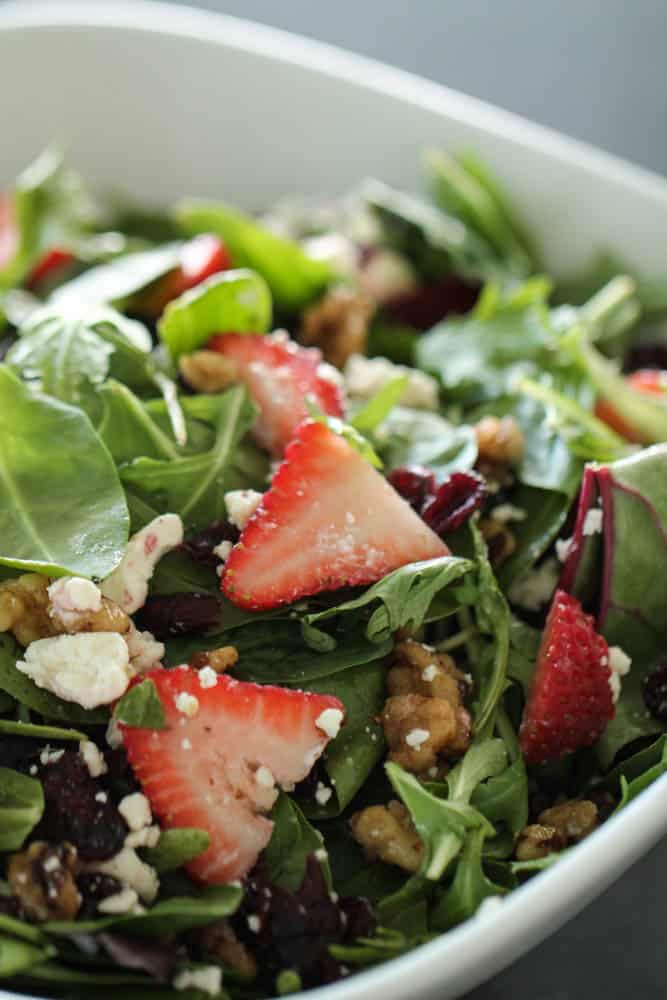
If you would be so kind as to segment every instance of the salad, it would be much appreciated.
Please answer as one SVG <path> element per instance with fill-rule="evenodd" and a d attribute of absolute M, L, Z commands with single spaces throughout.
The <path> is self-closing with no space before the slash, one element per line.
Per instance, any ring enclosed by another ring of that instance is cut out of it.
<path fill-rule="evenodd" d="M 341 199 L 290 198 L 253 217 L 223 202 L 187 199 L 162 212 L 115 197 L 95 199 L 57 152 L 48 150 L 0 198 L 0 980 L 7 988 L 42 996 L 261 1000 L 340 980 L 416 947 L 470 918 L 481 919 L 520 883 L 553 864 L 667 769 L 667 361 L 665 286 L 635 277 L 621 259 L 603 253 L 569 283 L 545 276 L 537 247 L 489 170 L 473 156 L 429 152 L 424 160 L 430 196 L 418 197 L 369 180 Z"/>

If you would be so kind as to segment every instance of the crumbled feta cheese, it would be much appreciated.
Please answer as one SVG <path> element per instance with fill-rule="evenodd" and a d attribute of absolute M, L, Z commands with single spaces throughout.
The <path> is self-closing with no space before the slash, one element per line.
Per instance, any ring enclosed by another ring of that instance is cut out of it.
<path fill-rule="evenodd" d="M 95 795 L 95 801 L 102 803 L 106 803 L 108 800 L 108 793 L 104 791 L 98 791 Z"/>
<path fill-rule="evenodd" d="M 408 379 L 406 388 L 400 401 L 403 406 L 421 409 L 434 410 L 438 408 L 439 394 L 437 380 L 418 370 L 395 364 L 382 357 L 370 358 L 360 355 L 352 355 L 348 360 L 344 372 L 346 389 L 350 396 L 360 399 L 369 399 L 389 382 L 403 375 L 407 375 Z"/>
<path fill-rule="evenodd" d="M 559 572 L 557 561 L 552 558 L 546 560 L 534 570 L 520 577 L 513 582 L 509 590 L 509 597 L 512 603 L 528 610 L 537 611 L 550 600 L 556 588 Z"/>
<path fill-rule="evenodd" d="M 192 744 L 190 740 L 186 737 L 181 741 L 181 745 L 182 749 L 188 751 L 192 749 Z"/>
<path fill-rule="evenodd" d="M 165 514 L 157 517 L 133 536 L 129 541 L 120 564 L 103 582 L 101 586 L 102 594 L 114 601 L 128 614 L 133 613 L 144 605 L 148 594 L 148 585 L 157 564 L 164 555 L 182 543 L 183 539 L 183 526 L 180 516 L 173 514 Z"/>
<path fill-rule="evenodd" d="M 333 795 L 333 790 L 325 786 L 322 782 L 318 782 L 315 794 L 315 798 L 317 803 L 322 806 L 326 805 Z"/>
<path fill-rule="evenodd" d="M 102 913 L 115 915 L 131 912 L 135 908 L 138 903 L 138 896 L 136 891 L 131 888 L 125 888 L 119 892 L 105 898 L 98 904 L 98 911 Z"/>
<path fill-rule="evenodd" d="M 611 690 L 612 698 L 614 705 L 618 702 L 622 689 L 621 678 L 619 674 L 613 672 L 610 673 L 608 682 Z"/>
<path fill-rule="evenodd" d="M 609 666 L 611 671 L 619 676 L 623 676 L 627 675 L 630 669 L 632 661 L 630 657 L 626 654 L 622 648 L 618 646 L 609 647 Z"/>
<path fill-rule="evenodd" d="M 422 678 L 425 682 L 429 683 L 433 681 L 439 673 L 438 668 L 436 664 L 433 663 L 426 666 L 422 672 Z"/>
<path fill-rule="evenodd" d="M 503 897 L 498 895 L 495 895 L 484 898 L 475 911 L 475 917 L 484 917 L 489 916 L 498 911 L 503 902 Z"/>
<path fill-rule="evenodd" d="M 155 847 L 160 839 L 161 832 L 159 826 L 155 825 L 150 825 L 129 833 L 126 837 L 123 845 L 128 848 Z"/>
<path fill-rule="evenodd" d="M 261 929 L 261 921 L 258 915 L 252 914 L 247 917 L 247 925 L 251 932 L 257 934 Z"/>
<path fill-rule="evenodd" d="M 54 581 L 48 588 L 48 593 L 52 610 L 66 627 L 79 621 L 83 613 L 100 611 L 102 606 L 102 594 L 98 587 L 91 581 L 81 577 L 63 577 Z"/>
<path fill-rule="evenodd" d="M 584 536 L 591 536 L 597 533 L 601 533 L 603 526 L 603 511 L 598 508 L 590 508 L 587 512 L 584 519 L 582 531 Z"/>
<path fill-rule="evenodd" d="M 301 245 L 307 255 L 312 258 L 327 263 L 342 277 L 354 277 L 357 272 L 359 260 L 359 251 L 356 245 L 344 235 L 338 232 L 332 232 L 306 238 L 301 241 Z"/>
<path fill-rule="evenodd" d="M 99 749 L 94 742 L 87 740 L 79 743 L 79 751 L 86 765 L 91 777 L 96 778 L 106 773 L 108 768 L 103 756 Z"/>
<path fill-rule="evenodd" d="M 218 677 L 215 671 L 209 666 L 205 666 L 198 671 L 198 677 L 200 686 L 204 689 L 215 687 L 218 681 Z"/>
<path fill-rule="evenodd" d="M 316 727 L 325 733 L 330 739 L 334 739 L 339 733 L 343 720 L 344 715 L 341 710 L 333 708 L 329 708 L 322 711 L 316 720 Z"/>
<path fill-rule="evenodd" d="M 29 769 L 29 773 L 32 777 L 38 773 L 38 769 L 37 765 L 31 765 Z"/>
<path fill-rule="evenodd" d="M 133 673 L 129 660 L 128 648 L 121 635 L 114 633 L 99 632 L 57 636 L 38 640 L 30 644 L 25 651 L 24 660 L 19 660 L 16 665 L 18 670 L 32 679 L 39 687 L 47 690 L 66 701 L 73 702 L 87 709 L 109 704 L 119 698 L 126 691 Z"/>
<path fill-rule="evenodd" d="M 125 820 L 128 826 L 131 831 L 138 831 L 144 827 L 149 826 L 152 822 L 152 814 L 149 800 L 141 793 L 137 792 L 125 796 L 120 802 L 118 806 L 118 811 Z"/>
<path fill-rule="evenodd" d="M 156 896 L 159 888 L 159 880 L 155 869 L 141 860 L 134 849 L 124 846 L 118 854 L 104 862 L 96 862 L 91 866 L 91 870 L 99 871 L 112 876 L 116 878 L 127 886 L 134 889 L 145 902 L 152 903 Z"/>
<path fill-rule="evenodd" d="M 176 990 L 183 991 L 190 989 L 199 990 L 214 997 L 221 992 L 222 984 L 222 969 L 218 966 L 206 966 L 196 969 L 187 969 L 178 973 L 173 980 L 172 984 Z"/>
<path fill-rule="evenodd" d="M 491 510 L 490 515 L 494 520 L 504 523 L 517 522 L 521 522 L 525 520 L 527 516 L 527 512 L 523 509 L 509 503 L 497 505 Z"/>
<path fill-rule="evenodd" d="M 144 673 L 160 664 L 165 654 L 165 648 L 164 644 L 156 640 L 150 631 L 140 631 L 132 624 L 130 630 L 123 636 L 127 644 L 131 667 L 138 673 Z"/>
<path fill-rule="evenodd" d="M 190 718 L 194 717 L 199 712 L 199 700 L 193 695 L 183 691 L 178 693 L 174 697 L 174 702 L 177 710 L 184 715 Z"/>
<path fill-rule="evenodd" d="M 328 860 L 328 853 L 326 849 L 321 847 L 317 849 L 314 853 L 316 860 L 321 863 L 326 863 Z"/>
<path fill-rule="evenodd" d="M 43 866 L 44 871 L 49 872 L 53 872 L 61 867 L 61 863 L 59 858 L 55 855 L 51 855 L 44 861 Z"/>
<path fill-rule="evenodd" d="M 64 753 L 64 750 L 52 750 L 48 744 L 40 753 L 40 763 L 44 766 L 55 763 L 60 760 Z"/>
<path fill-rule="evenodd" d="M 407 258 L 389 248 L 383 248 L 373 251 L 361 270 L 359 278 L 359 284 L 362 291 L 376 303 L 382 304 L 398 296 L 412 291 L 417 287 L 418 281 L 416 271 Z"/>
<path fill-rule="evenodd" d="M 212 549 L 213 553 L 224 563 L 227 559 L 232 551 L 233 545 L 231 541 L 226 540 L 221 542 Z"/>
<path fill-rule="evenodd" d="M 415 750 L 419 750 L 424 743 L 429 739 L 431 731 L 419 728 L 416 728 L 407 733 L 405 740 L 406 744 Z"/>
<path fill-rule="evenodd" d="M 105 735 L 106 742 L 111 749 L 117 749 L 123 745 L 123 736 L 118 721 L 112 717 L 108 723 Z"/>
<path fill-rule="evenodd" d="M 559 562 L 565 563 L 569 556 L 572 548 L 573 538 L 569 536 L 569 538 L 555 540 L 555 546 L 556 555 Z"/>
<path fill-rule="evenodd" d="M 274 776 L 269 768 L 263 765 L 261 765 L 255 772 L 255 782 L 262 787 L 270 789 L 275 786 L 275 780 Z"/>
<path fill-rule="evenodd" d="M 230 491 L 225 494 L 224 499 L 229 521 L 237 528 L 242 531 L 261 503 L 263 495 L 257 491 L 249 489 L 250 490 L 238 490 Z"/>

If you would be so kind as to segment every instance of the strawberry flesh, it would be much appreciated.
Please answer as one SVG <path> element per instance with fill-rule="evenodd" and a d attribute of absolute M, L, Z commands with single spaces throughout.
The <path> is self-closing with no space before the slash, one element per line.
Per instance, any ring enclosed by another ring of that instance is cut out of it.
<path fill-rule="evenodd" d="M 559 589 L 555 595 L 546 623 L 538 655 L 535 675 L 520 730 L 520 745 L 527 762 L 536 763 L 559 758 L 580 748 L 592 745 L 600 736 L 615 712 L 610 682 L 609 651 L 605 639 L 596 632 L 592 616 L 585 614 L 577 600 Z"/>
<path fill-rule="evenodd" d="M 268 490 L 227 560 L 221 588 L 236 605 L 252 609 L 267 609 L 324 591 L 373 583 L 404 564 L 441 557 L 450 553 L 447 547 L 391 485 L 346 441 L 322 423 L 307 419 L 298 427 Z"/>
<path fill-rule="evenodd" d="M 305 400 L 306 395 L 327 415 L 341 417 L 344 411 L 343 398 L 339 386 L 323 376 L 322 355 L 318 349 L 301 347 L 282 333 L 265 336 L 253 336 L 229 333 L 212 337 L 208 347 L 221 353 L 237 365 L 239 379 L 245 383 L 251 396 L 261 411 L 253 432 L 258 443 L 276 457 L 281 457 L 297 426 L 309 414 Z"/>
<path fill-rule="evenodd" d="M 599 399 L 595 408 L 595 415 L 628 441 L 635 443 L 643 443 L 643 438 L 616 410 L 612 402 L 606 399 Z M 664 395 L 667 391 L 667 372 L 657 369 L 641 369 L 626 376 L 627 383 L 636 390 L 647 395 Z"/>
<path fill-rule="evenodd" d="M 155 814 L 165 828 L 194 827 L 207 830 L 211 839 L 208 849 L 187 865 L 190 875 L 205 884 L 223 884 L 242 877 L 251 869 L 271 838 L 274 823 L 266 816 L 277 799 L 279 787 L 290 788 L 305 778 L 331 738 L 317 721 L 326 709 L 344 710 L 342 705 L 335 697 L 237 681 L 222 673 L 213 686 L 202 686 L 198 671 L 186 666 L 172 669 L 156 668 L 143 675 L 154 682 L 164 710 L 166 728 L 162 730 L 142 729 L 121 725 L 127 756 Z M 185 694 L 197 698 L 198 708 L 191 716 L 178 709 L 176 700 Z"/>

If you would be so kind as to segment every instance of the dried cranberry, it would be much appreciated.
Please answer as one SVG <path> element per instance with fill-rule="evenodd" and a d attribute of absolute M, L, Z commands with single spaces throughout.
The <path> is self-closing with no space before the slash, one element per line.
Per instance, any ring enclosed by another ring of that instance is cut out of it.
<path fill-rule="evenodd" d="M 643 696 L 646 707 L 652 716 L 661 723 L 667 723 L 667 663 L 663 663 L 654 668 L 643 680 Z"/>
<path fill-rule="evenodd" d="M 102 860 L 113 856 L 122 848 L 128 829 L 109 795 L 102 802 L 96 797 L 103 787 L 91 777 L 84 761 L 77 752 L 65 751 L 58 759 L 40 766 L 38 774 L 44 792 L 45 806 L 44 813 L 36 832 L 37 837 L 53 843 L 69 842 L 76 846 L 82 860 Z"/>
<path fill-rule="evenodd" d="M 223 541 L 230 541 L 233 545 L 237 542 L 240 536 L 238 529 L 224 519 L 211 524 L 182 544 L 181 548 L 197 563 L 215 568 L 219 565 L 220 561 L 213 549 Z"/>
<path fill-rule="evenodd" d="M 371 938 L 377 927 L 377 918 L 368 899 L 361 897 L 345 897 L 340 899 L 339 907 L 345 917 L 345 940 L 351 943 L 356 941 L 360 938 Z"/>
<path fill-rule="evenodd" d="M 436 481 L 433 472 L 427 468 L 417 465 L 396 467 L 388 476 L 388 481 L 403 498 L 408 501 L 415 511 L 420 512 L 427 498 L 436 491 Z"/>
<path fill-rule="evenodd" d="M 636 370 L 654 368 L 663 370 L 667 370 L 667 342 L 658 342 L 638 344 L 632 347 L 625 361 L 624 368 L 624 372 L 632 372 Z"/>
<path fill-rule="evenodd" d="M 135 621 L 139 628 L 148 630 L 161 640 L 176 636 L 188 634 L 203 634 L 219 622 L 220 603 L 217 597 L 208 594 L 192 592 L 150 596 L 143 607 L 135 616 Z"/>
<path fill-rule="evenodd" d="M 89 919 L 98 915 L 98 904 L 106 898 L 115 895 L 121 891 L 123 887 L 120 881 L 109 875 L 99 872 L 82 872 L 77 876 L 76 883 L 82 899 L 82 904 L 78 915 L 80 919 Z"/>
<path fill-rule="evenodd" d="M 480 289 L 479 284 L 468 283 L 456 275 L 448 274 L 438 281 L 404 293 L 394 298 L 384 305 L 383 309 L 397 322 L 411 326 L 419 330 L 427 330 L 450 314 L 462 314 L 468 312 L 476 302 Z"/>
<path fill-rule="evenodd" d="M 104 755 L 108 770 L 102 780 L 105 788 L 110 790 L 114 799 L 118 801 L 127 795 L 140 791 L 141 787 L 129 763 L 125 749 L 122 746 L 114 749 L 106 749 Z"/>
<path fill-rule="evenodd" d="M 421 515 L 425 522 L 439 535 L 446 535 L 456 530 L 481 506 L 486 494 L 484 478 L 472 472 L 456 472 L 443 482 L 432 497 L 428 500 L 421 511 Z"/>
<path fill-rule="evenodd" d="M 15 896 L 4 896 L 0 895 L 0 915 L 19 920 L 25 920 L 25 912 L 19 899 Z"/>

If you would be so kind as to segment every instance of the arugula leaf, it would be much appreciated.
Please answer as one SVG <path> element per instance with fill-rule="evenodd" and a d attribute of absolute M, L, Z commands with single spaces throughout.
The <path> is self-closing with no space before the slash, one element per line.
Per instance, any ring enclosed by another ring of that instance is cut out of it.
<path fill-rule="evenodd" d="M 235 386 L 219 397 L 219 411 L 216 441 L 209 452 L 166 461 L 149 458 L 139 458 L 123 467 L 120 474 L 124 483 L 161 512 L 171 511 L 180 514 L 187 526 L 193 529 L 202 528 L 225 515 L 224 492 L 234 488 L 232 477 L 238 444 L 255 419 L 256 410 L 242 386 Z"/>
<path fill-rule="evenodd" d="M 308 857 L 323 848 L 324 842 L 322 834 L 310 824 L 294 801 L 282 792 L 271 813 L 271 818 L 275 825 L 271 839 L 262 856 L 271 881 L 291 891 L 299 890 L 305 874 Z"/>
<path fill-rule="evenodd" d="M 158 323 L 159 336 L 168 347 L 173 359 L 184 353 L 189 353 L 205 345 L 213 333 L 224 331 L 264 333 L 269 329 L 271 321 L 271 294 L 264 278 L 256 272 L 241 269 L 226 271 L 215 275 L 168 303 Z"/>
<path fill-rule="evenodd" d="M 147 679 L 134 686 L 120 698 L 115 707 L 113 714 L 114 719 L 127 725 L 137 728 L 145 728 L 160 730 L 166 728 L 166 722 L 162 705 L 153 680 Z"/>
<path fill-rule="evenodd" d="M 129 298 L 179 266 L 182 243 L 175 242 L 159 247 L 121 255 L 107 262 L 91 268 L 57 288 L 51 297 L 50 303 L 59 307 L 113 304 L 121 308 Z"/>
<path fill-rule="evenodd" d="M 404 374 L 391 379 L 383 386 L 359 409 L 355 413 L 350 424 L 358 431 L 364 434 L 374 430 L 386 419 L 405 393 L 408 383 L 408 375 Z"/>
<path fill-rule="evenodd" d="M 525 766 L 522 759 L 517 759 L 507 768 L 499 774 L 490 778 L 476 788 L 471 798 L 471 804 L 477 809 L 495 826 L 502 822 L 514 838 L 521 832 L 528 820 L 528 784 Z"/>
<path fill-rule="evenodd" d="M 429 607 L 436 596 L 473 569 L 472 561 L 451 556 L 446 556 L 426 561 L 408 564 L 389 574 L 356 598 L 320 612 L 306 614 L 303 619 L 310 626 L 335 616 L 362 609 L 370 609 L 375 603 L 379 602 L 370 615 L 365 632 L 368 639 L 375 642 L 385 641 L 397 630 L 403 628 L 414 629 L 419 627 L 427 617 Z"/>
<path fill-rule="evenodd" d="M 74 729 L 66 729 L 53 726 L 33 724 L 26 722 L 0 719 L 0 735 L 23 736 L 27 738 L 50 740 L 62 740 L 85 741 L 89 738 L 85 734 Z"/>
<path fill-rule="evenodd" d="M 210 836 L 207 831 L 195 828 L 175 828 L 161 831 L 159 842 L 155 847 L 143 849 L 143 859 L 160 873 L 178 869 L 195 858 L 208 848 L 210 841 Z"/>
<path fill-rule="evenodd" d="M 0 767 L 0 851 L 14 851 L 20 848 L 28 835 L 41 819 L 44 808 L 44 799 L 40 781 L 4 767 Z"/>
<path fill-rule="evenodd" d="M 235 266 L 251 268 L 259 273 L 267 282 L 278 308 L 292 313 L 300 310 L 320 294 L 333 279 L 334 274 L 327 263 L 308 257 L 297 243 L 273 234 L 250 217 L 221 202 L 192 199 L 182 202 L 176 209 L 176 218 L 183 231 L 190 236 L 206 233 L 214 233 L 223 239 L 229 250 Z"/>
<path fill-rule="evenodd" d="M 84 709 L 75 703 L 63 701 L 46 690 L 37 687 L 33 681 L 15 668 L 16 661 L 19 657 L 19 649 L 12 636 L 6 633 L 0 633 L 0 690 L 6 692 L 14 698 L 16 702 L 48 719 L 63 723 L 71 723 L 75 725 L 83 725 L 106 724 L 110 715 L 104 707 L 91 710 Z"/>
<path fill-rule="evenodd" d="M 0 977 L 7 978 L 31 971 L 56 953 L 55 949 L 49 946 L 39 946 L 0 934 Z"/>
<path fill-rule="evenodd" d="M 388 928 L 379 927 L 372 938 L 361 938 L 351 945 L 332 945 L 329 949 L 334 958 L 348 966 L 355 968 L 367 968 L 397 957 L 411 950 L 430 939 L 431 935 L 425 935 L 409 937 L 400 931 Z"/>
<path fill-rule="evenodd" d="M 470 832 L 463 847 L 452 882 L 437 903 L 431 914 L 431 920 L 433 927 L 441 931 L 447 930 L 474 915 L 485 898 L 500 897 L 506 893 L 507 889 L 492 882 L 485 874 L 482 863 L 482 851 L 485 834 L 483 827 Z"/>
<path fill-rule="evenodd" d="M 151 417 L 143 402 L 125 385 L 110 378 L 97 392 L 102 408 L 102 413 L 97 426 L 98 433 L 110 452 L 115 462 L 120 465 L 131 461 L 138 456 L 159 459 L 177 459 L 180 454 L 172 441 Z"/>
<path fill-rule="evenodd" d="M 505 689 L 510 639 L 510 614 L 507 602 L 499 587 L 489 562 L 486 544 L 475 522 L 469 522 L 475 548 L 477 571 L 477 596 L 475 602 L 475 616 L 480 630 L 492 637 L 491 643 L 479 657 L 471 656 L 471 668 L 475 682 L 476 693 L 475 706 L 475 729 L 480 732 L 491 718 Z"/>
<path fill-rule="evenodd" d="M 82 411 L 32 391 L 5 366 L 0 365 L 0 564 L 60 575 L 68 572 L 76 575 L 106 577 L 121 559 L 128 537 L 129 517 L 123 491 L 111 457 Z M 51 442 L 45 451 L 44 441 Z M 72 484 L 77 485 L 73 496 Z"/>
<path fill-rule="evenodd" d="M 388 470 L 407 465 L 422 465 L 431 469 L 438 479 L 443 479 L 455 471 L 467 471 L 473 467 L 477 458 L 477 441 L 474 428 L 468 425 L 453 425 L 437 413 L 396 406 L 376 429 L 372 439 Z"/>

